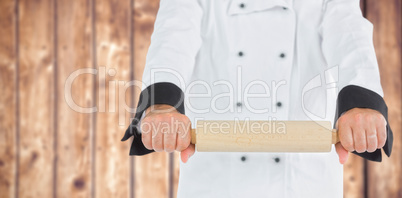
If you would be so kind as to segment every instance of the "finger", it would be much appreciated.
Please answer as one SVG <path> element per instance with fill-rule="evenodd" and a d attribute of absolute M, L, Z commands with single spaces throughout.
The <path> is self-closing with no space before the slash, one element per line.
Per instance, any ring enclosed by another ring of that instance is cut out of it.
<path fill-rule="evenodd" d="M 366 133 L 364 129 L 358 126 L 352 128 L 352 131 L 354 142 L 356 152 L 361 153 L 365 152 L 367 149 Z"/>
<path fill-rule="evenodd" d="M 177 142 L 176 149 L 177 151 L 181 151 L 187 148 L 190 144 L 191 139 L 190 132 L 190 127 L 186 127 L 184 122 L 180 123 L 180 124 L 177 136 Z"/>
<path fill-rule="evenodd" d="M 163 137 L 163 133 L 164 132 L 160 131 L 159 126 L 157 129 L 153 129 L 152 132 L 152 145 L 153 149 L 157 152 L 163 151 L 164 150 L 163 141 L 164 140 Z"/>
<path fill-rule="evenodd" d="M 152 144 L 152 138 L 150 134 L 144 134 L 140 135 L 142 136 L 142 141 L 144 145 L 148 150 L 152 150 L 153 149 Z"/>
<path fill-rule="evenodd" d="M 366 133 L 367 151 L 370 152 L 374 152 L 377 148 L 378 141 L 376 129 L 375 122 L 372 122 L 371 127 L 365 129 Z"/>
<path fill-rule="evenodd" d="M 152 134 L 150 124 L 147 122 L 142 122 L 141 125 L 141 135 L 142 141 L 144 145 L 148 150 L 152 150 L 153 149 L 152 144 Z"/>
<path fill-rule="evenodd" d="M 337 122 L 338 126 L 337 126 L 338 128 L 339 138 L 342 145 L 347 151 L 351 152 L 355 150 L 353 137 L 352 130 L 347 122 L 340 118 Z"/>
<path fill-rule="evenodd" d="M 164 141 L 163 140 L 164 151 L 169 152 L 169 153 L 174 151 L 176 147 L 176 140 L 177 132 L 177 128 L 172 125 L 169 131 L 168 129 L 163 135 Z"/>
<path fill-rule="evenodd" d="M 378 124 L 376 129 L 377 133 L 377 148 L 381 148 L 384 147 L 387 137 L 386 128 L 386 122 L 382 122 L 384 123 Z"/>
<path fill-rule="evenodd" d="M 194 144 L 190 144 L 189 146 L 180 153 L 182 162 L 185 163 L 186 163 L 191 156 L 195 153 L 195 146 Z"/>
<path fill-rule="evenodd" d="M 338 154 L 339 158 L 339 162 L 342 164 L 346 163 L 346 162 L 348 158 L 349 152 L 343 147 L 341 143 L 337 143 L 335 146 L 337 154 Z"/>

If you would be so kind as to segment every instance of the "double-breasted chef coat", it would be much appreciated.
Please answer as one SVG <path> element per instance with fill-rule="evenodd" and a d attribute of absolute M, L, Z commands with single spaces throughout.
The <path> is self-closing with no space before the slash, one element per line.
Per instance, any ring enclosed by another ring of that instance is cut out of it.
<path fill-rule="evenodd" d="M 161 0 L 147 57 L 143 78 L 143 89 L 159 83 L 161 87 L 159 93 L 164 92 L 163 98 L 176 97 L 177 87 L 185 96 L 183 103 L 186 115 L 191 119 L 193 126 L 200 120 L 322 120 L 334 122 L 337 96 L 340 90 L 349 85 L 365 88 L 381 97 L 383 93 L 380 83 L 378 66 L 372 40 L 373 25 L 362 16 L 358 0 L 176 0 Z M 178 193 L 179 198 L 270 197 L 343 197 L 343 167 L 339 164 L 337 155 L 333 147 L 330 153 L 244 153 L 196 152 L 187 163 L 181 163 Z"/>

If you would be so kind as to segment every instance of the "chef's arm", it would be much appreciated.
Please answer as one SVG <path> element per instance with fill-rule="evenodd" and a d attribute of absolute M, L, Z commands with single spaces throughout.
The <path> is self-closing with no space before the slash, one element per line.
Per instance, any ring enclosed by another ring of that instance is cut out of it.
<path fill-rule="evenodd" d="M 161 0 L 160 5 L 156 19 L 153 33 L 151 38 L 151 42 L 146 59 L 146 63 L 142 80 L 143 85 L 142 90 L 134 119 L 126 131 L 122 141 L 128 140 L 132 135 L 134 138 L 130 151 L 130 155 L 142 155 L 150 153 L 154 151 L 146 148 L 141 140 L 142 139 L 139 124 L 145 110 L 154 105 L 162 104 L 169 105 L 175 108 L 180 114 L 184 114 L 184 89 L 186 85 L 191 77 L 195 63 L 195 59 L 201 45 L 202 40 L 200 30 L 201 32 L 202 7 L 197 0 Z"/>
<path fill-rule="evenodd" d="M 350 121 L 351 110 L 355 113 L 359 110 L 360 114 L 352 115 L 356 118 L 365 118 L 359 124 L 357 119 L 352 122 L 340 122 L 348 127 L 340 127 L 340 134 L 345 134 L 341 138 L 341 142 L 347 136 L 363 137 L 363 142 L 369 143 L 369 138 L 377 133 L 378 145 L 380 145 L 380 133 L 382 130 L 382 117 L 385 121 L 384 128 L 385 135 L 383 148 L 387 156 L 390 156 L 392 148 L 393 137 L 391 129 L 388 123 L 387 111 L 387 107 L 383 99 L 383 91 L 380 83 L 379 70 L 374 49 L 372 36 L 373 32 L 373 25 L 362 16 L 358 0 L 332 0 L 325 2 L 323 9 L 324 15 L 319 32 L 320 31 L 322 38 L 322 51 L 329 67 L 338 66 L 339 84 L 335 122 L 336 123 L 341 116 L 346 116 Z M 354 153 L 364 158 L 375 161 L 381 161 L 381 149 L 376 149 L 373 153 L 372 151 L 358 152 L 354 147 Z M 354 140 L 352 146 L 356 147 L 359 142 Z M 368 121 L 377 118 L 380 120 L 373 122 Z M 377 126 L 370 126 L 370 123 L 375 123 Z M 347 132 L 341 128 L 350 128 Z M 365 117 L 366 114 L 370 116 Z"/>

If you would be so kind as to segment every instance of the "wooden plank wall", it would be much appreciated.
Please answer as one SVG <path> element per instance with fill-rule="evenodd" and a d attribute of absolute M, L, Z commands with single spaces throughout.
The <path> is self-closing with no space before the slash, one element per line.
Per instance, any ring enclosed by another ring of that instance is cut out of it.
<path fill-rule="evenodd" d="M 93 41 L 93 32 L 91 24 L 92 11 L 90 2 L 84 1 L 80 1 L 58 0 L 55 7 L 57 16 L 56 31 L 56 48 L 57 55 L 56 59 L 57 65 L 57 129 L 57 146 L 56 183 L 58 187 L 54 190 L 57 197 L 90 197 L 93 183 L 91 179 L 93 175 L 93 158 L 92 156 L 93 148 L 91 139 L 94 133 L 93 114 L 86 114 L 77 112 L 68 105 L 73 102 L 82 107 L 92 107 L 96 103 L 92 93 L 95 76 L 88 74 L 83 74 L 73 81 L 71 92 L 67 91 L 66 96 L 64 88 L 68 83 L 72 73 L 81 69 L 93 67 L 93 59 L 87 57 L 92 57 L 93 53 L 92 45 Z"/>
<path fill-rule="evenodd" d="M 18 173 L 17 169 L 18 159 L 18 149 L 17 145 L 18 138 L 17 134 L 19 123 L 17 118 L 18 104 L 17 76 L 18 70 L 18 60 L 16 40 L 17 38 L 16 33 L 17 31 L 16 26 L 16 2 L 13 0 L 0 1 L 0 27 L 5 27 L 0 29 L 0 85 L 8 85 L 7 91 L 1 91 L 0 94 L 0 197 L 14 197 L 17 193 L 18 185 L 17 181 Z"/>
<path fill-rule="evenodd" d="M 120 143 L 120 139 L 129 121 L 130 114 L 125 110 L 136 106 L 140 88 L 127 83 L 140 80 L 157 10 L 159 6 L 159 0 L 81 0 L 77 1 L 61 0 L 0 0 L 0 83 L 3 88 L 0 92 L 0 197 L 176 197 L 179 168 L 178 154 L 159 153 L 140 157 L 128 157 L 130 142 Z M 344 187 L 345 197 L 402 197 L 402 175 L 401 94 L 402 90 L 401 43 L 401 0 L 365 0 L 361 3 L 363 15 L 374 24 L 374 40 L 386 101 L 389 107 L 389 119 L 394 132 L 394 150 L 391 158 L 385 158 L 383 163 L 374 163 L 352 156 L 344 167 Z M 71 92 L 65 90 L 71 81 Z M 79 107 L 87 113 L 77 113 Z M 72 103 L 78 106 L 72 108 Z"/>
<path fill-rule="evenodd" d="M 130 193 L 130 158 L 126 155 L 129 148 L 127 143 L 117 143 L 121 138 L 122 131 L 126 129 L 125 122 L 119 126 L 119 120 L 120 116 L 126 117 L 125 111 L 119 112 L 119 100 L 127 101 L 131 101 L 130 93 L 119 95 L 118 85 L 118 81 L 129 82 L 131 78 L 132 69 L 130 65 L 130 48 L 131 6 L 130 1 L 111 0 L 97 0 L 94 6 L 95 46 L 95 68 L 98 69 L 98 75 L 96 81 L 96 96 L 98 111 L 96 119 L 94 139 L 95 157 L 94 189 L 96 197 L 128 197 Z"/>
<path fill-rule="evenodd" d="M 18 195 L 21 197 L 52 197 L 55 193 L 55 175 L 57 167 L 55 164 L 57 160 L 56 155 L 57 132 L 55 128 L 56 120 L 56 87 L 55 72 L 57 68 L 55 58 L 55 3 L 51 0 L 40 0 L 36 1 L 22 0 L 18 2 L 19 15 L 17 19 L 19 24 L 18 30 L 19 69 L 18 76 L 19 110 L 17 119 L 19 120 L 19 142 L 18 146 L 19 152 L 19 163 L 17 164 L 18 172 Z"/>
<path fill-rule="evenodd" d="M 366 0 L 366 4 L 365 11 L 367 19 L 371 21 L 374 25 L 374 44 L 378 61 L 380 67 L 381 81 L 384 91 L 384 97 L 389 109 L 389 122 L 394 132 L 394 142 L 392 158 L 385 158 L 383 163 L 366 162 L 366 169 L 367 169 L 365 190 L 367 197 L 373 198 L 380 197 L 402 197 L 402 136 L 402 115 L 401 111 L 402 89 L 402 77 L 401 56 L 402 52 L 401 35 L 401 14 L 402 4 L 400 0 L 388 0 L 384 1 Z"/>

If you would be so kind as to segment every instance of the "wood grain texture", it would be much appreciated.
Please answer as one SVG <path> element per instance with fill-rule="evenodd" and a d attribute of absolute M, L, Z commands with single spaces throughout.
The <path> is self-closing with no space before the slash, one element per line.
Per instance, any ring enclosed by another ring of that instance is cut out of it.
<path fill-rule="evenodd" d="M 54 161 L 55 157 L 54 146 L 54 125 L 55 117 L 54 110 L 55 99 L 54 86 L 55 82 L 54 77 L 54 72 L 55 68 L 54 61 L 54 5 L 52 0 L 39 0 L 35 1 L 27 0 L 21 0 L 19 3 L 19 41 L 20 61 L 19 80 L 20 112 L 19 116 L 20 122 L 20 146 L 19 150 L 20 162 L 18 169 L 19 173 L 19 187 L 18 191 L 19 197 L 52 197 L 54 192 L 55 183 L 54 179 Z"/>
<path fill-rule="evenodd" d="M 169 175 L 169 154 L 162 152 L 160 153 L 154 153 L 145 156 L 135 157 L 135 170 L 134 174 L 135 178 L 134 185 L 134 197 L 168 197 L 169 189 L 168 179 Z M 134 31 L 134 80 L 141 80 L 143 71 L 145 64 L 145 60 L 149 45 L 150 45 L 150 40 L 154 25 L 156 14 L 159 7 L 159 0 L 135 0 L 134 5 L 134 27 L 133 25 Z M 137 100 L 141 90 L 137 87 L 135 90 Z"/>
<path fill-rule="evenodd" d="M 344 180 L 343 178 L 344 186 L 344 197 L 347 198 L 362 198 L 366 197 L 365 194 L 365 184 L 364 186 L 365 178 L 365 164 L 364 159 L 358 156 L 353 154 L 349 154 L 349 158 L 346 164 L 344 164 L 344 175 L 343 173 Z"/>
<path fill-rule="evenodd" d="M 120 140 L 125 130 L 129 123 L 129 112 L 124 108 L 126 104 L 130 104 L 131 96 L 129 89 L 125 93 L 124 85 L 130 81 L 131 72 L 130 65 L 130 18 L 131 14 L 130 1 L 110 0 L 96 0 L 95 9 L 96 45 L 96 66 L 98 69 L 96 84 L 97 94 L 96 98 L 98 110 L 96 122 L 96 130 L 95 135 L 96 139 L 95 174 L 95 196 L 108 198 L 113 197 L 128 197 L 130 192 L 130 164 L 128 152 L 130 147 L 129 142 L 122 143 Z"/>
<path fill-rule="evenodd" d="M 331 122 L 327 121 L 268 121 L 256 120 L 250 121 L 216 120 L 199 120 L 196 124 L 196 128 L 191 130 L 191 143 L 196 145 L 196 151 L 205 152 L 331 152 L 332 143 L 338 143 L 332 138 L 337 136 L 337 132 L 332 132 Z"/>
<path fill-rule="evenodd" d="M 58 157 L 57 164 L 57 197 L 90 197 L 92 188 L 91 173 L 92 163 L 91 159 L 92 147 L 91 140 L 93 132 L 93 114 L 76 108 L 73 104 L 86 108 L 93 107 L 95 102 L 93 92 L 95 75 L 91 74 L 82 74 L 78 76 L 74 75 L 74 72 L 80 72 L 80 69 L 92 67 L 92 28 L 91 30 L 92 8 L 91 1 L 81 1 L 59 0 L 57 3 L 57 45 L 58 81 L 57 86 L 57 118 L 58 122 L 57 127 L 57 153 Z M 64 89 L 72 82 L 72 89 Z"/>
<path fill-rule="evenodd" d="M 169 175 L 169 165 L 169 158 L 167 153 L 161 152 L 159 153 L 155 153 L 148 155 L 140 157 L 135 157 L 135 176 L 134 189 L 135 197 L 168 197 L 169 189 L 168 179 Z"/>
<path fill-rule="evenodd" d="M 0 85 L 5 85 L 6 87 L 0 90 L 0 193 L 0 198 L 14 197 L 16 189 L 16 182 L 17 148 L 16 140 L 17 128 L 16 124 L 17 122 L 16 111 L 17 107 L 16 84 L 17 60 L 15 38 L 16 40 L 16 34 L 15 30 L 16 26 L 15 4 L 14 0 L 5 0 L 0 2 L 0 80 Z"/>
<path fill-rule="evenodd" d="M 145 65 L 145 61 L 148 50 L 151 40 L 151 35 L 154 29 L 154 24 L 156 17 L 157 12 L 159 8 L 159 0 L 134 0 L 134 10 L 133 19 L 134 23 L 133 27 L 134 43 L 134 79 L 141 81 L 143 72 Z M 136 90 L 136 93 L 139 97 L 139 92 L 140 90 Z"/>
<path fill-rule="evenodd" d="M 367 190 L 368 197 L 387 197 L 391 198 L 402 197 L 402 139 L 401 130 L 402 120 L 401 107 L 402 91 L 401 42 L 401 0 L 387 0 L 383 1 L 367 0 L 366 3 L 367 15 L 367 19 L 373 23 L 374 27 L 374 44 L 379 64 L 382 84 L 384 92 L 384 98 L 388 106 L 389 123 L 394 133 L 394 139 L 393 150 L 390 158 L 383 156 L 383 163 L 378 163 L 368 162 L 367 173 L 368 173 Z"/>

